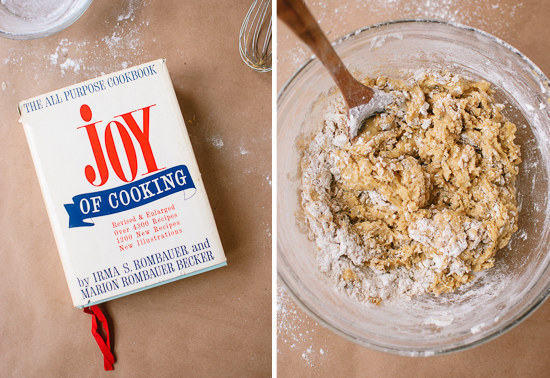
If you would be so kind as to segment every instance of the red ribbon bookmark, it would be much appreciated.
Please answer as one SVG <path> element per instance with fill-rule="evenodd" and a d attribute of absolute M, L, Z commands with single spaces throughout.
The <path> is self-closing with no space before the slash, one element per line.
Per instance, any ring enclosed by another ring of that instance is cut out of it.
<path fill-rule="evenodd" d="M 100 309 L 97 305 L 93 305 L 84 309 L 84 312 L 92 315 L 92 326 L 91 330 L 94 337 L 98 345 L 104 356 L 104 367 L 105 371 L 113 370 L 113 364 L 115 363 L 115 359 L 113 354 L 111 350 L 110 341 L 109 330 L 107 321 L 104 315 Z M 106 340 L 103 340 L 102 336 L 97 332 L 98 324 L 97 322 L 98 318 L 101 323 L 105 332 Z"/>

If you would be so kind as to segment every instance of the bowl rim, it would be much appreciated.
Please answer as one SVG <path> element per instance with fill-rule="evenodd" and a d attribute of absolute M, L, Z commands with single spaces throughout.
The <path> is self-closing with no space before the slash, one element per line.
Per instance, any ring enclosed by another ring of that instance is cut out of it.
<path fill-rule="evenodd" d="M 344 35 L 331 42 L 333 47 L 338 45 L 348 39 L 365 32 L 373 29 L 377 29 L 386 26 L 396 24 L 431 23 L 454 27 L 471 31 L 484 36 L 490 39 L 514 53 L 518 55 L 531 66 L 531 68 L 535 70 L 537 74 L 546 80 L 548 80 L 546 76 L 527 56 L 511 45 L 503 40 L 491 34 L 480 29 L 456 22 L 431 19 L 398 19 L 396 20 L 391 20 L 378 23 L 361 28 Z M 318 59 L 312 54 L 291 76 L 285 83 L 277 94 L 277 104 L 287 88 L 293 81 L 309 64 Z"/>
<path fill-rule="evenodd" d="M 513 318 L 509 320 L 500 327 L 492 330 L 479 339 L 453 346 L 449 345 L 436 348 L 401 348 L 373 343 L 343 331 L 327 321 L 313 309 L 296 293 L 292 290 L 285 277 L 285 272 L 281 273 L 281 257 L 282 253 L 279 241 L 280 235 L 277 230 L 277 278 L 290 296 L 299 306 L 305 312 L 322 325 L 338 335 L 361 346 L 368 347 L 374 350 L 405 356 L 431 356 L 448 354 L 473 348 L 492 340 L 512 329 L 539 308 L 550 295 L 550 280 L 540 292 L 533 297 L 524 309 Z M 521 58 L 543 82 L 548 82 L 546 75 L 524 54 L 510 44 L 495 36 L 482 30 L 456 22 L 428 19 L 399 19 L 378 23 L 358 29 L 335 39 L 331 44 L 336 46 L 350 38 L 368 31 L 391 25 L 421 23 L 442 25 L 448 27 L 462 29 L 481 35 L 500 45 Z M 311 64 L 318 59 L 312 54 L 291 76 L 282 87 L 277 96 L 277 110 L 279 110 L 280 102 L 284 97 L 288 88 L 294 81 Z M 550 266 L 546 266 L 544 272 L 549 270 Z M 291 271 L 287 271 L 291 275 L 295 274 Z"/>
<path fill-rule="evenodd" d="M 28 40 L 37 39 L 50 36 L 55 34 L 69 27 L 81 17 L 89 7 L 94 0 L 84 0 L 81 6 L 68 16 L 63 22 L 44 29 L 26 33 L 18 33 L 9 31 L 1 30 L 0 28 L 0 37 L 15 40 Z"/>

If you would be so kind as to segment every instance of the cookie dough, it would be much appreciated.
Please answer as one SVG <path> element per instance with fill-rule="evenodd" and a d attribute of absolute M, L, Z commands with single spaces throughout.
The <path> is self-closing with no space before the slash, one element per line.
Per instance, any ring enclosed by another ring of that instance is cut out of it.
<path fill-rule="evenodd" d="M 496 252 L 506 245 L 517 228 L 518 213 L 515 184 L 520 158 L 520 149 L 514 142 L 516 127 L 501 114 L 503 106 L 494 102 L 490 84 L 484 81 L 474 82 L 450 73 L 421 71 L 406 81 L 383 77 L 367 80 L 366 84 L 393 95 L 395 100 L 385 111 L 368 120 L 359 133 L 358 139 L 351 144 L 346 133 L 347 120 L 345 104 L 341 98 L 332 101 L 326 112 L 320 129 L 304 151 L 301 163 L 302 177 L 301 200 L 310 237 L 317 245 L 317 258 L 321 271 L 330 276 L 341 290 L 359 300 L 377 304 L 384 300 L 409 297 L 428 292 L 436 294 L 450 292 L 474 279 L 474 273 L 493 266 Z"/>

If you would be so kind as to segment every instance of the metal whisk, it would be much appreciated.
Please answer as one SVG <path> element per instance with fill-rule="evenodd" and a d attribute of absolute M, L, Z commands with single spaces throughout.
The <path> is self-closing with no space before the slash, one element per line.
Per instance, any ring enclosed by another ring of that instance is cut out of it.
<path fill-rule="evenodd" d="M 272 70 L 272 19 L 271 0 L 254 0 L 242 24 L 239 37 L 239 48 L 240 54 L 244 62 L 250 67 L 259 72 L 267 72 Z"/>

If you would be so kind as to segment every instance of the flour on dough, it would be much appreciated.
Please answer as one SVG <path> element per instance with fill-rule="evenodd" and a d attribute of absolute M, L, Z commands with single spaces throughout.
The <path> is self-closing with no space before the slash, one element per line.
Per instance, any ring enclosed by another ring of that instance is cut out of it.
<path fill-rule="evenodd" d="M 501 114 L 503 106 L 493 102 L 491 85 L 484 81 L 474 82 L 450 73 L 435 71 L 420 71 L 407 80 L 399 80 L 383 77 L 367 80 L 367 85 L 392 95 L 395 101 L 363 126 L 356 141 L 351 144 L 346 135 L 347 119 L 344 101 L 339 97 L 330 103 L 319 129 L 304 151 L 301 163 L 302 178 L 301 202 L 311 238 L 317 246 L 317 260 L 321 271 L 331 277 L 340 290 L 358 300 L 376 304 L 384 300 L 405 298 L 424 293 L 438 294 L 452 291 L 473 279 L 473 273 L 492 267 L 497 250 L 505 246 L 517 228 L 518 213 L 515 184 L 520 158 L 520 149 L 514 142 L 516 127 Z"/>

